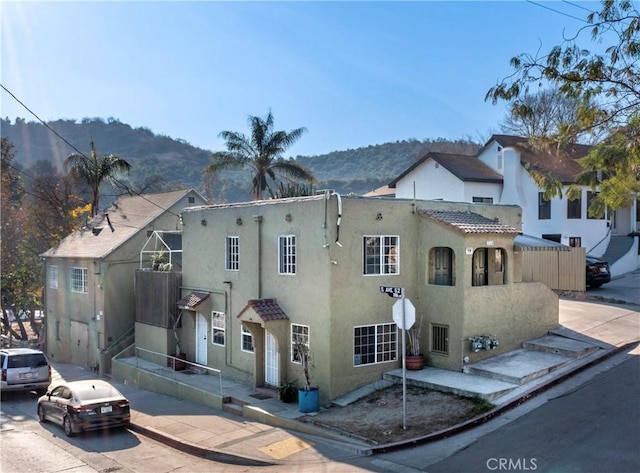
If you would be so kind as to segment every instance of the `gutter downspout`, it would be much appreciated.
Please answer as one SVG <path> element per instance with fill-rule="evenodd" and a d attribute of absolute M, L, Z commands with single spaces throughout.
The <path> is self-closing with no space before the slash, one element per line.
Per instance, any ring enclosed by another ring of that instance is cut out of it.
<path fill-rule="evenodd" d="M 257 224 L 257 279 L 256 283 L 257 285 L 257 295 L 256 299 L 261 299 L 261 258 L 262 254 L 261 247 L 261 229 L 262 215 L 254 215 L 253 219 Z"/>

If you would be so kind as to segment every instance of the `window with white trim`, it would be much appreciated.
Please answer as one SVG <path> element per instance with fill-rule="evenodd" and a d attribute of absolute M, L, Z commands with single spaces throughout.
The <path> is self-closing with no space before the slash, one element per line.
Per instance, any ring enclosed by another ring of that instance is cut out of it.
<path fill-rule="evenodd" d="M 226 260 L 225 269 L 228 271 L 239 271 L 239 236 L 226 236 Z"/>
<path fill-rule="evenodd" d="M 226 332 L 225 314 L 222 312 L 212 311 L 211 316 L 211 338 L 212 344 L 216 345 L 225 346 L 225 330 Z"/>
<path fill-rule="evenodd" d="M 309 349 L 309 326 L 296 324 L 291 324 L 291 361 L 295 363 L 301 363 L 301 357 L 298 351 L 297 345 L 301 344 L 305 346 Z"/>
<path fill-rule="evenodd" d="M 354 366 L 396 361 L 398 358 L 398 331 L 395 323 L 388 323 L 386 324 L 381 324 L 361 326 L 354 327 Z"/>
<path fill-rule="evenodd" d="M 49 288 L 52 289 L 58 289 L 58 266 L 54 265 L 50 265 L 52 266 L 49 266 Z"/>
<path fill-rule="evenodd" d="M 87 293 L 87 269 L 79 267 L 71 267 L 70 272 L 71 292 L 82 293 Z"/>
<path fill-rule="evenodd" d="M 241 326 L 241 350 L 245 352 L 254 353 L 254 348 L 252 335 L 250 331 L 246 328 L 243 323 Z"/>
<path fill-rule="evenodd" d="M 376 236 L 368 235 L 363 238 L 364 255 L 363 272 L 366 275 L 399 274 L 399 236 Z"/>
<path fill-rule="evenodd" d="M 278 256 L 279 260 L 279 274 L 287 274 L 292 275 L 296 274 L 296 262 L 297 264 L 296 256 L 296 239 L 295 235 L 285 235 L 283 236 L 279 236 Z"/>

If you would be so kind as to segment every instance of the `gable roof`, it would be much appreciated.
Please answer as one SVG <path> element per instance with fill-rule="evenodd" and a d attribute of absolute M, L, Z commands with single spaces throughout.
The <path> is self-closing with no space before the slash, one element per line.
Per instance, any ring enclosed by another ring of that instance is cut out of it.
<path fill-rule="evenodd" d="M 119 197 L 105 212 L 106 216 L 101 219 L 94 219 L 92 228 L 85 228 L 77 230 L 41 255 L 45 257 L 76 258 L 89 258 L 98 259 L 106 256 L 149 225 L 189 193 L 200 196 L 204 202 L 205 199 L 193 189 L 161 193 Z M 176 226 L 180 215 L 175 214 Z"/>
<path fill-rule="evenodd" d="M 432 159 L 441 165 L 459 179 L 463 181 L 476 182 L 503 183 L 503 177 L 498 173 L 474 156 L 467 155 L 433 152 L 428 152 L 416 161 L 389 184 L 389 188 L 395 188 L 398 181 L 404 177 L 427 160 Z"/>
<path fill-rule="evenodd" d="M 418 214 L 426 216 L 453 228 L 458 231 L 465 234 L 472 233 L 512 234 L 521 234 L 520 230 L 504 224 L 499 223 L 499 221 L 490 219 L 476 213 L 468 211 L 438 210 L 426 209 L 418 209 Z"/>
<path fill-rule="evenodd" d="M 545 148 L 537 147 L 526 138 L 510 135 L 494 135 L 477 154 L 481 153 L 494 141 L 501 146 L 514 148 L 520 152 L 521 164 L 530 169 L 549 174 L 555 177 L 565 184 L 573 183 L 578 175 L 585 171 L 578 160 L 587 155 L 592 148 L 590 145 L 576 144 L 570 144 L 554 148 L 553 147 Z"/>
<path fill-rule="evenodd" d="M 289 318 L 278 304 L 276 299 L 257 299 L 253 300 L 249 300 L 247 304 L 237 316 L 237 318 L 241 318 L 249 309 L 253 309 L 253 310 L 263 322 L 267 322 L 275 320 L 288 320 Z"/>

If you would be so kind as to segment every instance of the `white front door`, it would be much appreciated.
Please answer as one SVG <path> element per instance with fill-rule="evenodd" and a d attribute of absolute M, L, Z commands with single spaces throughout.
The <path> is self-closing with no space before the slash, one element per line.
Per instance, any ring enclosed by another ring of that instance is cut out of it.
<path fill-rule="evenodd" d="M 197 316 L 196 325 L 196 363 L 203 365 L 207 365 L 207 337 L 208 333 L 207 328 L 207 322 L 206 318 L 203 313 L 198 312 L 196 318 Z"/>
<path fill-rule="evenodd" d="M 265 384 L 274 386 L 278 386 L 279 382 L 279 372 L 278 365 L 279 355 L 277 349 L 277 344 L 274 336 L 269 331 L 265 330 Z"/>

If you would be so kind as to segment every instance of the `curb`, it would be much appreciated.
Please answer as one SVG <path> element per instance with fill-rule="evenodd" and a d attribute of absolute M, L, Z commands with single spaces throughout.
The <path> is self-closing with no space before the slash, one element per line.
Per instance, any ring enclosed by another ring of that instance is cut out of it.
<path fill-rule="evenodd" d="M 387 444 L 372 447 L 368 450 L 370 455 L 375 455 L 381 453 L 385 453 L 423 444 L 429 443 L 447 438 L 483 424 L 505 412 L 519 406 L 528 400 L 563 382 L 573 376 L 608 359 L 617 354 L 622 352 L 639 343 L 640 342 L 636 341 L 609 350 L 600 357 L 582 365 L 571 371 L 552 379 L 547 383 L 532 389 L 524 393 L 520 396 L 505 404 L 474 418 L 452 427 L 445 429 L 420 437 L 404 441 Z"/>
<path fill-rule="evenodd" d="M 270 462 L 253 458 L 248 456 L 241 456 L 199 446 L 153 428 L 142 426 L 131 421 L 129 429 L 151 439 L 188 454 L 223 463 L 241 466 L 272 466 L 282 464 L 275 462 Z"/>

